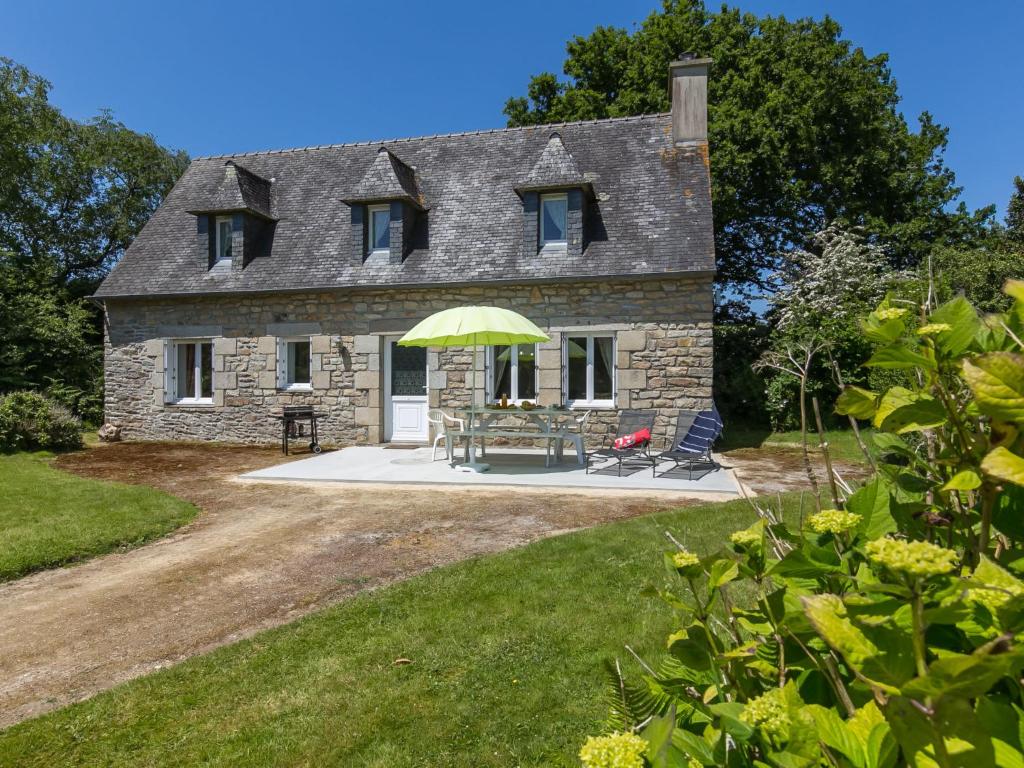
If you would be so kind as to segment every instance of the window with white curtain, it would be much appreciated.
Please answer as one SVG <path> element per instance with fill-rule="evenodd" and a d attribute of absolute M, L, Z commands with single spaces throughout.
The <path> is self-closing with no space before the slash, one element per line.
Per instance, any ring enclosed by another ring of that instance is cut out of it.
<path fill-rule="evenodd" d="M 564 246 L 567 241 L 567 213 L 568 209 L 567 194 L 550 194 L 541 196 L 540 215 L 540 239 L 542 247 L 551 246 Z"/>
<path fill-rule="evenodd" d="M 369 234 L 370 250 L 374 252 L 390 250 L 390 205 L 375 205 L 369 207 Z"/>
<path fill-rule="evenodd" d="M 497 402 L 503 395 L 511 402 L 536 401 L 537 393 L 537 344 L 522 344 L 520 345 L 496 345 L 488 348 L 488 400 Z"/>
<path fill-rule="evenodd" d="M 307 337 L 283 338 L 278 340 L 278 387 L 282 389 L 297 390 L 311 389 L 311 338 Z"/>
<path fill-rule="evenodd" d="M 233 221 L 231 216 L 225 216 L 216 218 L 216 241 L 215 246 L 216 262 L 230 262 L 232 258 L 232 241 Z"/>
<path fill-rule="evenodd" d="M 603 407 L 615 407 L 615 348 L 613 335 L 591 334 L 567 334 L 563 348 L 563 364 L 566 404 L 570 406 Z"/>
<path fill-rule="evenodd" d="M 212 341 L 169 341 L 167 396 L 166 401 L 178 404 L 213 404 L 213 346 Z"/>

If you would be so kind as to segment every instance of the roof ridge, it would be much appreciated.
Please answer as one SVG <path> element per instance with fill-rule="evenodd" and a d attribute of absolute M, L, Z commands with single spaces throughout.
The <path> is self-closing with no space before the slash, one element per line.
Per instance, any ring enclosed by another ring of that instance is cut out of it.
<path fill-rule="evenodd" d="M 667 112 L 617 117 L 530 125 L 433 134 L 409 137 L 337 143 L 278 149 L 260 150 L 246 152 L 196 156 L 191 160 L 216 160 L 320 150 L 336 149 L 360 146 L 385 145 L 441 138 L 451 138 L 528 130 L 535 130 L 602 123 L 612 123 L 638 121 L 667 116 Z"/>

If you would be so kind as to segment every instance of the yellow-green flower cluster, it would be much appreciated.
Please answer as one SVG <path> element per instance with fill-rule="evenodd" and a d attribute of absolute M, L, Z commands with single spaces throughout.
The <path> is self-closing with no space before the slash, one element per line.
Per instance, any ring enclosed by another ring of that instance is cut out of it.
<path fill-rule="evenodd" d="M 700 560 L 698 556 L 686 550 L 674 552 L 672 556 L 673 563 L 676 568 L 687 568 L 692 566 L 699 565 Z"/>
<path fill-rule="evenodd" d="M 894 572 L 916 577 L 927 577 L 948 574 L 956 568 L 957 556 L 954 551 L 940 547 L 925 541 L 907 541 L 889 538 L 881 538 L 866 544 L 865 551 L 869 560 L 873 563 Z"/>
<path fill-rule="evenodd" d="M 734 532 L 729 537 L 731 542 L 737 546 L 749 549 L 754 548 L 760 545 L 763 537 L 758 533 L 751 530 L 747 529 Z"/>
<path fill-rule="evenodd" d="M 1024 594 L 1024 585 L 1016 578 L 1001 568 L 988 563 L 983 563 L 968 582 L 968 599 L 984 606 L 993 614 L 1013 597 Z M 976 581 L 980 584 L 976 587 L 970 586 Z"/>
<path fill-rule="evenodd" d="M 935 335 L 953 329 L 948 323 L 930 323 L 924 325 L 917 329 L 916 333 L 921 336 Z"/>
<path fill-rule="evenodd" d="M 615 733 L 605 736 L 589 737 L 579 752 L 579 757 L 585 768 L 643 768 L 643 756 L 648 746 L 646 740 L 634 733 Z"/>
<path fill-rule="evenodd" d="M 901 318 L 908 313 L 908 309 L 900 308 L 890 307 L 888 308 L 876 310 L 875 314 L 880 320 L 887 321 Z"/>
<path fill-rule="evenodd" d="M 773 689 L 747 703 L 740 716 L 741 720 L 749 725 L 759 729 L 761 733 L 769 742 L 778 747 L 788 742 L 792 725 L 781 689 Z"/>
<path fill-rule="evenodd" d="M 838 535 L 853 529 L 861 522 L 862 516 L 858 514 L 834 509 L 827 509 L 815 514 L 808 518 L 807 523 L 813 531 L 820 534 L 829 533 Z"/>

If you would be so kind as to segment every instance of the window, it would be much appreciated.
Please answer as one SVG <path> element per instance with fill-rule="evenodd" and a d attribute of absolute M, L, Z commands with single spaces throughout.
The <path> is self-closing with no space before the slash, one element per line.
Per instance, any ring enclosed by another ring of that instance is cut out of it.
<path fill-rule="evenodd" d="M 604 407 L 614 407 L 615 391 L 614 341 L 611 335 L 568 335 L 563 350 L 564 355 L 565 387 L 567 404 Z"/>
<path fill-rule="evenodd" d="M 230 261 L 232 257 L 232 234 L 233 228 L 232 217 L 229 216 L 225 217 L 218 217 L 216 220 L 216 237 L 215 250 L 216 256 L 215 263 L 219 263 L 223 261 Z"/>
<path fill-rule="evenodd" d="M 311 345 L 309 336 L 289 339 L 280 339 L 278 343 L 278 386 L 283 389 L 300 390 L 311 388 Z"/>
<path fill-rule="evenodd" d="M 170 346 L 170 380 L 168 389 L 172 396 L 168 398 L 171 402 L 183 404 L 213 404 L 213 345 L 211 341 L 175 341 Z"/>
<path fill-rule="evenodd" d="M 490 376 L 488 382 L 488 399 L 492 401 L 500 400 L 503 395 L 510 401 L 519 402 L 526 400 L 535 401 L 537 394 L 537 348 L 535 344 L 522 345 L 497 345 L 488 348 Z"/>
<path fill-rule="evenodd" d="M 541 246 L 566 244 L 567 197 L 564 193 L 557 195 L 545 195 L 541 197 L 541 208 L 540 212 L 541 222 L 540 232 Z"/>
<path fill-rule="evenodd" d="M 371 251 L 385 251 L 390 249 L 390 205 L 385 205 L 369 206 L 369 234 Z"/>

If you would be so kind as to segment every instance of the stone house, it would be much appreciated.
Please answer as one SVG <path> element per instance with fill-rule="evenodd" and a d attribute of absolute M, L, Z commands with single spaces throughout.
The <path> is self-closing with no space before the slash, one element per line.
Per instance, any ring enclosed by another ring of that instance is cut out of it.
<path fill-rule="evenodd" d="M 479 402 L 505 397 L 591 410 L 590 436 L 607 435 L 622 408 L 657 409 L 656 438 L 672 431 L 677 408 L 705 408 L 711 400 L 714 254 L 706 118 L 708 60 L 691 58 L 671 64 L 672 113 L 195 159 L 96 293 L 105 310 L 106 420 L 122 427 L 127 439 L 190 439 L 269 443 L 279 437 L 279 424 L 270 417 L 287 404 L 312 404 L 327 414 L 321 437 L 332 442 L 427 441 L 426 408 L 468 406 L 471 389 Z M 396 346 L 399 336 L 433 311 L 462 304 L 489 304 L 518 310 L 550 333 L 549 344 L 486 349 L 474 379 L 473 352 L 461 349 L 431 350 Z"/>

